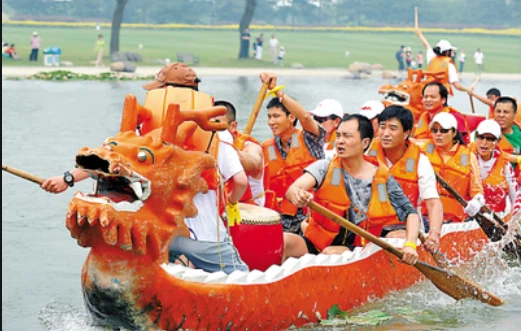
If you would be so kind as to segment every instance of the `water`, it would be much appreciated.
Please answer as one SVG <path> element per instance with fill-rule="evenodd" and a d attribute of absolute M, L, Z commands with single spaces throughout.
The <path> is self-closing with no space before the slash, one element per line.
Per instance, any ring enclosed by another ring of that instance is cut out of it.
<path fill-rule="evenodd" d="M 83 305 L 80 286 L 80 271 L 88 251 L 78 246 L 65 228 L 64 221 L 68 203 L 77 190 L 90 190 L 91 183 L 83 182 L 61 195 L 51 195 L 40 190 L 36 185 L 2 172 L 2 330 L 100 330 L 89 326 Z M 109 83 L 89 82 L 73 82 L 63 83 L 32 81 L 2 81 L 2 162 L 45 178 L 61 174 L 74 167 L 74 155 L 83 146 L 99 146 L 108 136 L 116 135 L 119 125 L 125 94 L 136 94 L 142 104 L 145 95 L 140 82 Z M 490 308 L 475 302 L 456 303 L 426 283 L 363 309 L 377 308 L 392 314 L 396 306 L 413 307 L 428 317 L 417 324 L 395 321 L 377 328 L 408 330 L 414 329 L 503 330 L 517 330 L 521 322 L 521 272 L 519 267 L 506 267 L 502 261 L 488 261 L 489 268 L 475 267 L 482 272 L 477 275 L 477 280 L 492 292 L 506 299 L 509 304 L 500 308 Z M 293 96 L 309 109 L 325 98 L 336 98 L 342 103 L 346 111 L 355 112 L 365 100 L 380 99 L 376 92 L 384 80 L 353 80 L 337 78 L 318 78 L 284 77 L 278 80 L 287 86 L 286 93 Z M 237 106 L 240 124 L 244 127 L 261 84 L 256 77 L 203 77 L 202 90 L 220 99 L 229 100 Z M 490 87 L 498 87 L 503 94 L 520 96 L 521 82 L 482 80 L 475 89 L 482 94 Z M 260 141 L 271 135 L 267 127 L 266 112 L 262 111 L 253 133 Z M 452 102 L 456 108 L 470 112 L 468 97 L 459 92 Z M 475 101 L 477 113 L 487 114 L 488 107 Z M 342 330 L 347 328 L 314 327 L 305 329 Z"/>

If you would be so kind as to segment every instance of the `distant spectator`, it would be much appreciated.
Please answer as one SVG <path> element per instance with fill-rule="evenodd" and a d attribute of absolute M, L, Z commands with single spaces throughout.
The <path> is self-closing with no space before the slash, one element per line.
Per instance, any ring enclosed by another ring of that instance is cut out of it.
<path fill-rule="evenodd" d="M 465 49 L 461 49 L 461 51 L 459 57 L 459 72 L 462 73 L 464 69 L 465 60 L 466 56 L 464 50 Z"/>
<path fill-rule="evenodd" d="M 40 37 L 39 37 L 37 32 L 33 32 L 33 35 L 30 42 L 31 46 L 31 53 L 29 59 L 29 61 L 33 61 L 37 62 L 38 60 L 38 54 L 40 46 Z"/>
<path fill-rule="evenodd" d="M 451 49 L 451 58 L 454 65 L 456 65 L 456 58 L 457 52 L 454 48 L 452 51 Z"/>
<path fill-rule="evenodd" d="M 277 63 L 277 54 L 279 43 L 274 34 L 272 34 L 272 36 L 269 42 L 270 48 L 270 52 L 272 65 Z"/>
<path fill-rule="evenodd" d="M 2 54 L 5 54 L 7 49 L 9 48 L 9 44 L 6 42 L 2 41 Z"/>
<path fill-rule="evenodd" d="M 263 46 L 264 38 L 262 33 L 261 33 L 257 40 L 256 53 L 255 58 L 258 60 L 262 60 L 263 50 Z"/>
<path fill-rule="evenodd" d="M 404 52 L 405 46 L 402 45 L 398 51 L 396 52 L 395 57 L 398 62 L 399 68 L 399 72 L 401 72 L 405 70 L 404 59 Z"/>
<path fill-rule="evenodd" d="M 412 63 L 413 59 L 413 57 L 412 52 L 410 47 L 407 47 L 405 54 L 405 56 L 406 64 L 407 68 L 411 68 Z"/>
<path fill-rule="evenodd" d="M 242 34 L 241 37 L 241 44 L 242 42 L 241 49 L 241 53 L 239 56 L 239 58 L 249 58 L 249 52 L 250 42 L 251 36 L 249 32 L 249 28 L 246 28 Z"/>
<path fill-rule="evenodd" d="M 421 69 L 423 66 L 423 53 L 420 49 L 420 51 L 418 51 L 417 56 L 417 68 Z"/>
<path fill-rule="evenodd" d="M 105 42 L 102 34 L 99 34 L 93 51 L 97 53 L 97 58 L 95 64 L 96 67 L 102 67 L 103 65 L 103 55 L 105 46 Z"/>
<path fill-rule="evenodd" d="M 284 65 L 284 62 L 285 50 L 283 46 L 281 46 L 279 52 L 278 57 L 278 61 L 281 67 L 285 66 Z"/>
<path fill-rule="evenodd" d="M 14 43 L 13 45 L 12 43 L 8 49 L 7 47 L 6 53 L 9 57 L 15 60 L 19 60 L 20 58 L 17 54 Z"/>
<path fill-rule="evenodd" d="M 476 73 L 479 74 L 483 72 L 483 63 L 484 55 L 481 50 L 482 49 L 478 48 L 474 55 L 474 58 L 476 66 Z"/>

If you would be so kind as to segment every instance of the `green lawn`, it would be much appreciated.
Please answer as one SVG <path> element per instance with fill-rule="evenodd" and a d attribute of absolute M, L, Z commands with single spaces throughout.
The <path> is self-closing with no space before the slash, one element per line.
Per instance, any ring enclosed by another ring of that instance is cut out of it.
<path fill-rule="evenodd" d="M 307 32 L 273 31 L 282 45 L 286 48 L 285 66 L 297 62 L 308 68 L 346 67 L 354 61 L 384 64 L 385 68 L 396 69 L 397 65 L 393 57 L 401 44 L 412 47 L 413 55 L 424 48 L 414 34 L 409 33 L 335 32 Z M 237 59 L 239 38 L 237 32 L 225 30 L 169 30 L 123 29 L 121 33 L 121 50 L 140 52 L 144 59 L 142 65 L 151 66 L 154 59 L 161 58 L 170 58 L 174 62 L 178 51 L 195 53 L 200 59 L 200 66 L 213 67 L 270 67 L 268 46 L 267 42 L 272 32 L 268 30 L 264 31 L 265 37 L 264 58 L 262 62 L 251 60 L 241 61 Z M 90 65 L 95 58 L 93 48 L 99 31 L 89 28 L 68 28 L 24 27 L 2 26 L 2 37 L 6 42 L 15 43 L 19 55 L 23 58 L 20 62 L 4 58 L 1 65 L 31 65 L 28 59 L 30 51 L 29 40 L 33 31 L 38 31 L 42 39 L 42 47 L 57 46 L 62 48 L 62 61 L 70 61 L 77 65 Z M 473 71 L 475 67 L 472 56 L 477 48 L 481 47 L 485 55 L 485 72 L 516 73 L 521 72 L 521 62 L 518 57 L 521 52 L 521 38 L 517 37 L 451 34 L 425 34 L 433 46 L 441 38 L 447 39 L 460 49 L 465 49 L 467 56 L 465 71 Z M 106 29 L 101 31 L 106 36 L 107 54 L 105 62 L 109 63 L 108 50 L 110 30 Z M 262 31 L 253 31 L 251 36 L 256 36 Z M 38 63 L 33 65 L 43 65 L 40 58 Z M 348 58 L 345 54 L 347 49 L 350 53 Z M 143 49 L 138 49 L 139 44 L 143 44 Z"/>

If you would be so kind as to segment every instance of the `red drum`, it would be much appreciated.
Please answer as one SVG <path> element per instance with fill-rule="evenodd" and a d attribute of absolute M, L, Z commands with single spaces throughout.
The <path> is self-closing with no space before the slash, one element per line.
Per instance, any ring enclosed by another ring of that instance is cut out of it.
<path fill-rule="evenodd" d="M 239 203 L 239 209 L 242 220 L 241 224 L 230 227 L 230 233 L 233 239 L 233 242 L 239 253 L 242 260 L 249 266 L 250 270 L 258 269 L 257 270 L 264 271 L 274 264 L 280 265 L 282 261 L 283 249 L 283 229 L 280 216 L 278 213 L 272 210 L 254 205 Z"/>

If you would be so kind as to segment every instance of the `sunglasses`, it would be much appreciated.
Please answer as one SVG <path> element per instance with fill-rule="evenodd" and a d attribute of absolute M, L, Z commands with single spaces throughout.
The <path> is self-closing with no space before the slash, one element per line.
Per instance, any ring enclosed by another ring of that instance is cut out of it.
<path fill-rule="evenodd" d="M 320 124 L 325 122 L 331 119 L 329 118 L 331 117 L 322 117 L 314 116 L 313 119 Z"/>
<path fill-rule="evenodd" d="M 495 142 L 497 139 L 495 137 L 479 135 L 476 135 L 476 138 L 480 140 L 485 140 L 489 142 Z"/>
<path fill-rule="evenodd" d="M 442 129 L 444 128 L 438 129 L 435 128 L 431 129 L 431 132 L 435 134 L 439 132 L 443 134 L 445 134 L 449 132 L 450 131 L 452 130 L 450 129 Z"/>

